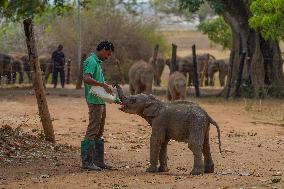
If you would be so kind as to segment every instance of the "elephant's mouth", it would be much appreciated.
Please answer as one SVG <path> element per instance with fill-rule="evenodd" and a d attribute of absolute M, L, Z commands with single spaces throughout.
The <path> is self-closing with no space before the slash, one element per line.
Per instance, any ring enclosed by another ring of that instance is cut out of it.
<path fill-rule="evenodd" d="M 121 105 L 119 109 L 120 110 L 125 112 L 127 108 L 127 105 L 125 103 L 121 103 Z"/>

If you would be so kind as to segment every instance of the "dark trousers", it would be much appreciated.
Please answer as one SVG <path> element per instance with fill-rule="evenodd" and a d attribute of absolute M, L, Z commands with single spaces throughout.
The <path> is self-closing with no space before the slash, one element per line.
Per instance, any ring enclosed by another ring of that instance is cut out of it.
<path fill-rule="evenodd" d="M 95 140 L 100 139 L 103 135 L 105 122 L 106 114 L 106 107 L 105 105 L 89 104 L 88 103 L 89 113 L 89 123 L 85 136 L 85 140 Z"/>
<path fill-rule="evenodd" d="M 60 74 L 60 79 L 62 87 L 64 87 L 65 81 L 65 73 L 63 68 L 55 68 L 53 69 L 52 82 L 54 85 L 55 86 L 57 85 L 58 73 Z"/>

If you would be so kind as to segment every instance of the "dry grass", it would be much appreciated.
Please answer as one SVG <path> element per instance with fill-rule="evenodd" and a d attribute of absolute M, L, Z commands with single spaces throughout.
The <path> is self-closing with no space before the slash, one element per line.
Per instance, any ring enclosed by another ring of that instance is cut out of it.
<path fill-rule="evenodd" d="M 192 51 L 191 48 L 194 43 L 196 45 L 196 49 L 198 54 L 203 53 L 209 53 L 213 55 L 217 58 L 219 59 L 224 58 L 228 58 L 229 56 L 229 51 L 227 50 L 223 50 L 221 46 L 217 45 L 213 45 L 209 40 L 207 36 L 208 35 L 203 35 L 202 33 L 194 31 L 164 31 L 166 32 L 162 32 L 169 44 L 173 43 L 177 45 L 178 47 L 177 53 L 178 55 L 183 57 L 191 54 Z"/>
<path fill-rule="evenodd" d="M 275 99 L 257 100 L 252 100 L 244 99 L 244 108 L 253 118 L 256 122 L 260 122 L 265 124 L 269 124 L 276 125 L 284 126 L 284 104 L 283 100 L 279 99 Z"/>

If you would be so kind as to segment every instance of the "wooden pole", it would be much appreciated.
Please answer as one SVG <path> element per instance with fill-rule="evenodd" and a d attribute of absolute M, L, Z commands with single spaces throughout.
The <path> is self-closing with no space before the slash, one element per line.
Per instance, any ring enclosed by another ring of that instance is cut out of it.
<path fill-rule="evenodd" d="M 79 71 L 77 80 L 76 85 L 76 89 L 80 89 L 82 88 L 83 78 L 83 63 L 86 58 L 87 55 L 84 53 L 82 56 L 82 58 L 80 62 L 81 63 Z"/>
<path fill-rule="evenodd" d="M 81 5 L 80 0 L 77 0 L 77 17 L 78 15 L 77 19 L 78 19 L 77 23 L 78 37 L 77 35 L 78 39 L 78 60 L 77 58 L 78 62 L 78 75 L 76 85 L 76 89 L 81 89 L 82 87 L 82 77 L 83 79 L 82 72 L 82 65 L 81 48 Z"/>
<path fill-rule="evenodd" d="M 228 70 L 227 84 L 228 88 L 227 86 L 227 92 L 225 98 L 228 99 L 230 95 L 230 92 L 232 84 L 232 78 L 233 68 L 233 64 L 235 52 L 232 50 L 230 56 L 230 58 Z"/>
<path fill-rule="evenodd" d="M 29 18 L 23 21 L 27 47 L 31 68 L 34 73 L 33 81 L 33 85 L 35 92 L 36 95 L 39 112 L 39 116 L 40 116 L 46 140 L 48 141 L 55 142 L 55 137 L 54 133 L 53 126 L 50 115 L 46 98 L 41 73 L 36 46 L 34 35 L 32 20 L 33 19 Z"/>
<path fill-rule="evenodd" d="M 159 48 L 159 44 L 156 44 L 155 48 L 154 49 L 153 60 L 152 64 L 154 71 L 154 84 L 157 86 L 159 86 L 158 76 L 157 75 L 157 70 L 158 72 L 156 65 L 157 57 Z"/>
<path fill-rule="evenodd" d="M 244 65 L 246 55 L 246 51 L 243 51 L 241 54 L 241 60 L 239 65 L 238 76 L 237 80 L 236 85 L 235 97 L 240 97 L 240 86 L 242 81 L 242 77 Z"/>
<path fill-rule="evenodd" d="M 71 65 L 71 61 L 72 60 L 68 59 L 67 64 L 67 84 L 70 84 L 70 79 Z"/>
<path fill-rule="evenodd" d="M 194 80 L 195 91 L 196 97 L 200 97 L 199 85 L 198 76 L 197 68 L 196 53 L 196 47 L 194 44 L 192 47 L 192 52 L 193 64 Z"/>
<path fill-rule="evenodd" d="M 177 45 L 173 44 L 172 45 L 172 54 L 170 68 L 170 74 L 171 74 L 177 70 L 176 59 L 177 49 Z"/>

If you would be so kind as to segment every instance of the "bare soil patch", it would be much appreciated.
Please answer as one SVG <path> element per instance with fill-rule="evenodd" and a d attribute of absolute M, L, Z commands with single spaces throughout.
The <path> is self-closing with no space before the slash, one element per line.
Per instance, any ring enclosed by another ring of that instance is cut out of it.
<path fill-rule="evenodd" d="M 58 95 L 50 94 L 47 98 L 53 120 L 57 143 L 73 145 L 75 150 L 61 153 L 54 159 L 39 159 L 26 164 L 16 165 L 0 162 L 0 188 L 113 188 L 236 188 L 283 188 L 284 154 L 284 129 L 282 125 L 284 121 L 284 100 L 263 100 L 260 106 L 259 101 L 247 101 L 241 100 L 228 102 L 218 98 L 189 99 L 197 102 L 217 121 L 221 128 L 221 135 L 223 154 L 218 153 L 217 134 L 213 125 L 210 131 L 212 155 L 215 163 L 215 173 L 201 176 L 191 176 L 189 173 L 192 167 L 193 157 L 186 144 L 173 141 L 170 142 L 168 154 L 170 171 L 166 173 L 160 173 L 154 174 L 145 172 L 149 159 L 149 140 L 151 129 L 147 122 L 135 115 L 126 114 L 118 110 L 118 105 L 107 104 L 107 117 L 105 129 L 106 149 L 106 158 L 117 170 L 97 172 L 88 172 L 80 169 L 80 161 L 79 144 L 84 135 L 88 120 L 87 107 L 83 97 L 71 95 L 60 95 L 61 90 L 57 89 Z M 37 111 L 36 96 L 30 95 L 23 96 L 17 95 L 0 96 L 0 125 L 8 125 L 14 128 L 20 126 L 24 131 L 41 130 L 41 126 Z M 270 116 L 269 112 L 277 112 L 275 116 Z"/>

